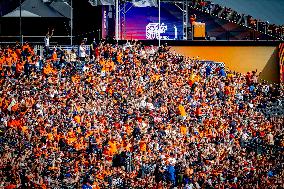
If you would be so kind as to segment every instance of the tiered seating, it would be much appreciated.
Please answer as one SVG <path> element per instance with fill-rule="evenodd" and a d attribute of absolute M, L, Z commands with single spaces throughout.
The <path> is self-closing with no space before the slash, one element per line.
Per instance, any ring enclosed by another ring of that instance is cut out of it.
<path fill-rule="evenodd" d="M 278 26 L 275 24 L 270 24 L 266 21 L 262 21 L 249 15 L 246 15 L 242 13 L 239 13 L 232 9 L 231 8 L 223 7 L 217 4 L 215 4 L 210 1 L 192 1 L 191 6 L 194 9 L 210 15 L 239 25 L 247 28 L 247 30 L 251 29 L 261 33 L 269 36 L 275 39 L 284 39 L 284 26 Z M 262 38 L 257 37 L 257 38 L 262 39 Z"/>

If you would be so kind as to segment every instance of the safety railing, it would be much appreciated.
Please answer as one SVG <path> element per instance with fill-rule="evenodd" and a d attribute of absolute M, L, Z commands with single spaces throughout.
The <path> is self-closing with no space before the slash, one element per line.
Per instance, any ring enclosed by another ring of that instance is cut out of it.
<path fill-rule="evenodd" d="M 30 43 L 41 45 L 43 45 L 46 43 L 44 42 L 45 36 L 29 36 L 23 35 L 21 36 L 0 36 L 0 44 L 14 44 L 17 42 L 23 43 L 26 41 L 28 41 Z M 52 36 L 52 38 L 50 40 L 50 44 L 53 45 L 59 44 L 70 45 L 71 43 L 71 36 Z"/>
<path fill-rule="evenodd" d="M 251 30 L 253 30 L 266 35 L 272 37 L 277 40 L 284 40 L 284 25 L 280 26 L 256 19 L 249 15 L 241 14 L 237 12 L 230 8 L 220 6 L 220 5 L 212 3 L 211 1 L 204 1 L 200 2 L 196 1 L 191 1 L 190 7 L 194 9 L 218 18 L 226 20 L 232 23 L 238 24 Z"/>

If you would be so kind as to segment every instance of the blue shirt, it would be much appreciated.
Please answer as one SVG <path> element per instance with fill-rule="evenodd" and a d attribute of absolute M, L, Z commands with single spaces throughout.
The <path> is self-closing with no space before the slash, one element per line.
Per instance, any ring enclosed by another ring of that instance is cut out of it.
<path fill-rule="evenodd" d="M 206 74 L 207 76 L 211 74 L 212 70 L 211 66 L 208 65 L 206 68 Z"/>
<path fill-rule="evenodd" d="M 269 171 L 268 174 L 269 177 L 273 177 L 274 175 L 273 171 Z"/>
<path fill-rule="evenodd" d="M 224 69 L 222 69 L 219 71 L 219 75 L 225 77 L 226 75 L 226 73 Z"/>
<path fill-rule="evenodd" d="M 92 187 L 86 184 L 85 183 L 82 187 L 82 189 L 92 189 Z"/>
<path fill-rule="evenodd" d="M 171 181 L 175 180 L 175 170 L 174 166 L 170 165 L 169 165 L 167 169 L 168 175 L 169 173 L 169 178 Z"/>
<path fill-rule="evenodd" d="M 255 88 L 252 84 L 249 88 L 249 91 L 252 92 L 253 92 Z"/>

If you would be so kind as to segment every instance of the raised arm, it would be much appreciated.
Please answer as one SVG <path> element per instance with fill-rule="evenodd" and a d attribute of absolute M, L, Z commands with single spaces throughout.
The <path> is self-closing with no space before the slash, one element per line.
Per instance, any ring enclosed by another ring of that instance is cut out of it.
<path fill-rule="evenodd" d="M 50 31 L 48 27 L 48 30 L 46 34 L 46 36 L 50 37 L 49 36 L 49 31 Z"/>
<path fill-rule="evenodd" d="M 52 37 L 54 33 L 54 27 L 51 32 L 50 37 Z"/>

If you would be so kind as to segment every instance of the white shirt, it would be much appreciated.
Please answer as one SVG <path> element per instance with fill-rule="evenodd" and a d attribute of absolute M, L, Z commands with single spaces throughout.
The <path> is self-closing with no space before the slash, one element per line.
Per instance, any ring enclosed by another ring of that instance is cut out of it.
<path fill-rule="evenodd" d="M 150 55 L 154 55 L 156 51 L 154 50 L 156 49 L 152 48 L 149 53 Z"/>
<path fill-rule="evenodd" d="M 101 77 L 102 77 L 106 76 L 106 72 L 105 71 L 101 71 Z"/>
<path fill-rule="evenodd" d="M 267 85 L 265 85 L 262 90 L 262 91 L 266 93 L 269 92 L 269 86 Z"/>
<path fill-rule="evenodd" d="M 243 133 L 242 137 L 244 141 L 245 139 L 245 142 L 248 138 L 248 134 L 247 133 Z"/>
<path fill-rule="evenodd" d="M 107 91 L 106 90 L 106 86 L 103 86 L 102 89 L 103 92 Z"/>
<path fill-rule="evenodd" d="M 10 104 L 7 109 L 10 111 L 11 111 L 11 108 L 16 104 L 16 100 L 14 99 L 13 98 Z"/>
<path fill-rule="evenodd" d="M 269 143 L 272 145 L 274 145 L 274 136 L 270 133 L 267 135 Z"/>
<path fill-rule="evenodd" d="M 70 60 L 71 62 L 75 62 L 77 57 L 76 54 L 77 53 L 70 53 Z"/>
<path fill-rule="evenodd" d="M 83 72 L 88 71 L 90 69 L 88 67 L 84 66 L 83 68 Z"/>
<path fill-rule="evenodd" d="M 142 100 L 140 103 L 140 107 L 145 108 L 147 104 L 145 100 Z"/>
<path fill-rule="evenodd" d="M 253 104 L 249 103 L 248 102 L 248 106 L 251 108 L 253 108 Z"/>
<path fill-rule="evenodd" d="M 44 38 L 45 44 L 46 45 L 44 46 L 49 47 L 50 43 L 50 38 L 51 37 L 47 36 Z"/>
<path fill-rule="evenodd" d="M 195 184 L 195 188 L 200 189 L 201 188 L 197 182 Z"/>
<path fill-rule="evenodd" d="M 193 187 L 194 187 L 192 183 L 188 184 L 185 184 L 187 185 L 183 188 L 186 189 L 193 189 Z"/>
<path fill-rule="evenodd" d="M 85 58 L 86 56 L 86 51 L 85 46 L 81 45 L 80 44 L 79 51 L 79 57 Z"/>
<path fill-rule="evenodd" d="M 171 156 L 168 160 L 170 164 L 175 164 L 176 163 L 176 159 L 175 158 L 171 158 Z"/>
<path fill-rule="evenodd" d="M 147 103 L 147 108 L 150 110 L 154 110 L 155 109 L 153 104 L 151 103 Z"/>

